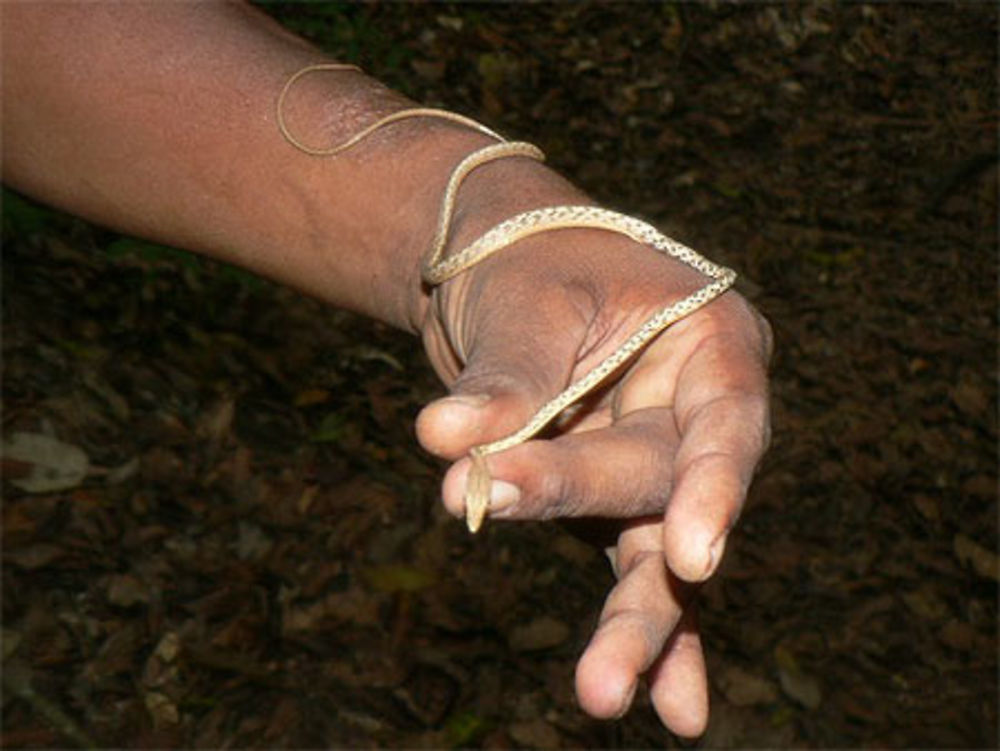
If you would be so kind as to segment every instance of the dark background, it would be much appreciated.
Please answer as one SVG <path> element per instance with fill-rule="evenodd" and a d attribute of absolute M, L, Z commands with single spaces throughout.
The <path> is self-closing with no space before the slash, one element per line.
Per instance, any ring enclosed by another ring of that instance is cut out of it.
<path fill-rule="evenodd" d="M 997 741 L 997 294 L 997 11 L 993 4 L 267 4 L 284 23 L 423 103 L 461 111 L 545 150 L 550 162 L 611 207 L 639 215 L 742 274 L 742 289 L 773 322 L 778 345 L 773 370 L 775 439 L 721 571 L 703 593 L 703 626 L 712 680 L 713 716 L 702 745 L 716 747 L 985 747 Z M 621 723 L 594 723 L 575 708 L 572 670 L 612 579 L 601 556 L 551 525 L 491 525 L 474 539 L 440 510 L 436 493 L 442 467 L 417 449 L 410 426 L 419 407 L 440 391 L 414 340 L 214 263 L 88 226 L 5 193 L 3 214 L 3 431 L 54 436 L 88 455 L 91 472 L 72 489 L 28 493 L 17 484 L 32 467 L 5 459 L 3 542 L 3 746 L 227 747 L 658 747 L 675 745 L 644 701 Z"/>

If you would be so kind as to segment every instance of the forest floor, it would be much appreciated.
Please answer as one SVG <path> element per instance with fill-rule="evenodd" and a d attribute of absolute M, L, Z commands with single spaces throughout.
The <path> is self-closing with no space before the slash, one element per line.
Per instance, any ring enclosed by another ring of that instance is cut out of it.
<path fill-rule="evenodd" d="M 772 320 L 778 343 L 773 368 L 774 441 L 721 569 L 702 593 L 702 623 L 712 684 L 712 718 L 703 747 L 994 747 L 997 741 L 997 8 L 991 4 L 471 4 L 268 5 L 289 26 L 423 102 L 455 109 L 544 148 L 551 163 L 609 206 L 642 216 L 743 275 L 742 289 Z M 414 339 L 229 268 L 115 234 L 39 207 L 7 192 L 4 205 L 3 300 L 3 747 L 568 747 L 645 748 L 677 746 L 642 697 L 627 718 L 610 724 L 587 719 L 573 700 L 573 669 L 612 580 L 603 556 L 551 524 L 490 524 L 476 538 L 443 512 L 437 495 L 443 467 L 418 449 L 411 426 L 419 407 L 442 392 Z M 14 461 L 9 447 L 17 442 L 35 459 Z"/>

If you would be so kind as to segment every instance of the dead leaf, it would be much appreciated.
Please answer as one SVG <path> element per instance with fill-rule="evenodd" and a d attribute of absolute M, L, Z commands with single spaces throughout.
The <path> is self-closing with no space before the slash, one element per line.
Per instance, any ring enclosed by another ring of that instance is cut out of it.
<path fill-rule="evenodd" d="M 123 607 L 130 607 L 136 604 L 150 602 L 150 596 L 149 587 L 132 574 L 113 575 L 109 580 L 107 594 L 108 601 L 112 604 Z"/>
<path fill-rule="evenodd" d="M 137 634 L 138 626 L 133 623 L 120 624 L 112 623 L 107 626 L 109 635 L 101 645 L 95 657 L 84 665 L 82 674 L 92 686 L 99 686 L 109 678 L 133 670 L 135 654 L 140 642 Z"/>
<path fill-rule="evenodd" d="M 0 642 L 2 654 L 2 659 L 6 660 L 17 650 L 23 639 L 21 632 L 14 629 L 4 627 L 0 633 Z"/>
<path fill-rule="evenodd" d="M 225 438 L 230 432 L 235 412 L 235 399 L 228 397 L 219 400 L 203 413 L 198 419 L 195 430 L 198 436 L 216 443 Z"/>
<path fill-rule="evenodd" d="M 775 702 L 778 697 L 778 689 L 772 682 L 752 674 L 738 666 L 732 665 L 723 670 L 716 680 L 718 686 L 729 702 L 736 706 L 750 706 L 760 704 L 769 704 Z"/>
<path fill-rule="evenodd" d="M 296 632 L 306 632 L 316 629 L 320 623 L 326 620 L 333 622 L 348 622 L 360 625 L 373 625 L 379 622 L 379 599 L 370 595 L 359 588 L 354 588 L 341 592 L 334 592 L 318 601 L 304 605 L 288 604 L 283 608 L 282 621 L 283 632 L 287 635 Z"/>
<path fill-rule="evenodd" d="M 508 640 L 511 649 L 518 651 L 535 651 L 553 648 L 564 642 L 571 635 L 571 630 L 567 624 L 549 616 L 541 616 L 526 624 L 516 627 L 510 632 Z"/>
<path fill-rule="evenodd" d="M 410 66 L 418 76 L 430 81 L 439 81 L 443 78 L 446 71 L 445 61 L 412 60 Z"/>
<path fill-rule="evenodd" d="M 964 534 L 957 534 L 954 539 L 953 544 L 954 553 L 963 566 L 971 567 L 974 572 L 984 578 L 988 578 L 997 581 L 1000 577 L 1000 556 L 975 542 Z"/>
<path fill-rule="evenodd" d="M 970 371 L 962 372 L 958 382 L 950 389 L 950 396 L 953 402 L 961 412 L 974 417 L 984 414 L 991 409 L 991 401 L 984 388 L 978 381 L 978 377 Z"/>
<path fill-rule="evenodd" d="M 552 749 L 560 747 L 560 736 L 558 732 L 553 726 L 543 719 L 538 718 L 533 720 L 512 723 L 508 729 L 511 739 L 520 746 L 529 748 Z"/>
<path fill-rule="evenodd" d="M 462 30 L 464 23 L 463 18 L 456 16 L 452 16 L 441 14 L 436 17 L 436 20 L 439 25 L 449 30 L 457 32 Z"/>
<path fill-rule="evenodd" d="M 598 555 L 597 549 L 570 535 L 560 535 L 552 542 L 552 550 L 576 566 L 581 568 L 595 560 Z"/>
<path fill-rule="evenodd" d="M 148 692 L 144 698 L 145 705 L 156 728 L 177 724 L 180 719 L 180 714 L 176 705 L 169 697 L 162 693 L 158 692 Z"/>
<path fill-rule="evenodd" d="M 398 564 L 388 564 L 369 569 L 365 573 L 365 577 L 374 588 L 383 592 L 412 592 L 424 589 L 432 585 L 436 581 L 436 577 L 430 572 L 415 567 Z"/>
<path fill-rule="evenodd" d="M 302 720 L 301 712 L 296 701 L 290 697 L 283 697 L 278 702 L 271 713 L 269 722 L 262 735 L 264 739 L 272 742 L 284 736 L 293 728 L 301 724 Z"/>
<path fill-rule="evenodd" d="M 940 641 L 947 646 L 960 651 L 973 651 L 981 639 L 976 630 L 969 624 L 953 618 L 941 628 L 939 635 Z"/>
<path fill-rule="evenodd" d="M 938 593 L 928 585 L 912 591 L 901 594 L 903 601 L 912 612 L 921 618 L 928 621 L 939 621 L 948 615 L 950 609 Z"/>
<path fill-rule="evenodd" d="M 110 485 L 120 484 L 128 480 L 137 475 L 141 467 L 141 459 L 137 456 L 116 467 L 109 469 L 105 477 L 105 481 Z"/>
<path fill-rule="evenodd" d="M 48 543 L 36 543 L 25 547 L 4 551 L 4 560 L 28 570 L 34 570 L 47 566 L 65 554 L 64 548 Z"/>
<path fill-rule="evenodd" d="M 912 498 L 912 501 L 919 513 L 927 520 L 935 523 L 939 521 L 941 517 L 939 500 L 925 495 L 917 495 Z"/>
<path fill-rule="evenodd" d="M 85 478 L 89 469 L 89 459 L 86 453 L 78 447 L 41 433 L 13 432 L 2 442 L 3 459 L 26 463 L 32 467 L 27 475 L 9 479 L 13 485 L 28 492 L 43 493 L 64 490 L 78 486 Z"/>
<path fill-rule="evenodd" d="M 332 394 L 328 389 L 320 388 L 308 388 L 296 394 L 293 401 L 294 407 L 306 407 L 325 403 L 330 400 Z"/>
<path fill-rule="evenodd" d="M 154 650 L 153 655 L 165 662 L 170 663 L 175 661 L 182 645 L 178 633 L 170 630 L 161 639 Z"/>
<path fill-rule="evenodd" d="M 235 545 L 235 550 L 240 560 L 249 561 L 259 561 L 272 549 L 274 542 L 257 524 L 241 520 L 238 526 L 238 535 Z"/>
<path fill-rule="evenodd" d="M 981 473 L 974 476 L 962 483 L 962 492 L 969 495 L 978 496 L 986 499 L 995 498 L 997 494 L 997 482 L 996 477 L 989 474 Z"/>
<path fill-rule="evenodd" d="M 780 645 L 774 649 L 775 660 L 778 666 L 780 685 L 785 694 L 808 709 L 816 710 L 822 702 L 822 691 L 818 680 L 801 669 L 791 651 Z"/>

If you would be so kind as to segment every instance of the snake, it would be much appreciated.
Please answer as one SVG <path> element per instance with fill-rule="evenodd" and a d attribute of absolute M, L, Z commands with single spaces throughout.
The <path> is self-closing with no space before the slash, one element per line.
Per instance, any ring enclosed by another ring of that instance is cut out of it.
<path fill-rule="evenodd" d="M 471 152 L 452 169 L 443 195 L 431 247 L 421 266 L 422 281 L 432 290 L 495 253 L 531 235 L 562 229 L 588 228 L 618 233 L 682 262 L 708 278 L 707 283 L 689 295 L 662 308 L 644 321 L 618 348 L 544 404 L 518 430 L 493 441 L 469 449 L 470 466 L 464 497 L 466 525 L 472 534 L 479 530 L 489 512 L 492 478 L 486 458 L 528 441 L 568 408 L 597 387 L 672 324 L 706 305 L 732 287 L 737 277 L 734 271 L 711 261 L 689 247 L 665 235 L 645 221 L 601 207 L 588 205 L 563 205 L 527 210 L 499 223 L 461 250 L 445 256 L 457 194 L 465 177 L 479 167 L 499 159 L 521 157 L 543 162 L 546 156 L 536 145 L 521 141 L 509 141 L 494 130 L 469 117 L 443 109 L 423 107 L 404 108 L 376 120 L 342 142 L 328 147 L 316 147 L 302 142 L 289 129 L 284 115 L 285 101 L 296 82 L 305 76 L 318 71 L 363 71 L 357 66 L 344 63 L 317 63 L 303 67 L 286 80 L 276 102 L 276 122 L 283 138 L 298 150 L 312 156 L 331 157 L 357 146 L 375 131 L 409 118 L 434 118 L 464 125 L 489 137 L 496 142 Z"/>

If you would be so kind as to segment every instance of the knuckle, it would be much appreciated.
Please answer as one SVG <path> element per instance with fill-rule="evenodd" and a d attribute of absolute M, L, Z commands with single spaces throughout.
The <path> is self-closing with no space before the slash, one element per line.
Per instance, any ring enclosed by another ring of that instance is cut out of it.
<path fill-rule="evenodd" d="M 703 324 L 703 336 L 714 339 L 718 338 L 743 340 L 750 349 L 759 354 L 761 361 L 768 362 L 772 355 L 774 344 L 774 335 L 772 326 L 765 316 L 743 296 L 736 292 L 719 300 L 718 305 L 712 304 L 705 309 L 706 315 Z"/>

